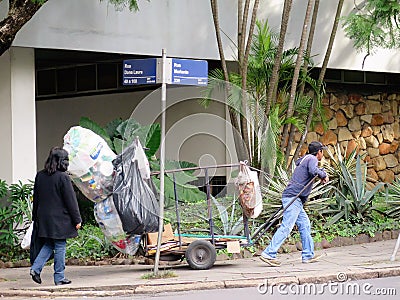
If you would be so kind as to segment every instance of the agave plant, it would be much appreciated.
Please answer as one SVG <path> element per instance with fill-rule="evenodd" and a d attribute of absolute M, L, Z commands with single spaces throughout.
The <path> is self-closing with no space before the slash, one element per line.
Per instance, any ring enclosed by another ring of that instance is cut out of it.
<path fill-rule="evenodd" d="M 212 200 L 218 211 L 218 215 L 221 224 L 221 228 L 217 227 L 217 234 L 230 235 L 237 235 L 241 233 L 244 228 L 240 205 L 238 206 L 237 202 L 236 197 L 228 198 L 230 197 L 225 197 L 218 199 L 211 197 Z M 240 217 L 238 216 L 240 211 Z"/>
<path fill-rule="evenodd" d="M 337 183 L 336 186 L 339 190 L 345 190 L 347 187 L 346 183 L 342 180 L 344 179 L 343 172 L 344 169 L 347 174 L 349 174 L 354 177 L 356 174 L 357 149 L 354 149 L 347 157 L 342 154 L 340 146 L 336 145 L 334 147 L 336 155 L 328 148 L 326 151 L 328 154 L 330 159 L 329 162 L 324 164 L 324 169 L 326 170 L 331 181 L 335 181 Z"/>
<path fill-rule="evenodd" d="M 370 219 L 372 211 L 379 210 L 373 204 L 374 197 L 384 184 L 382 183 L 377 183 L 373 189 L 369 190 L 366 188 L 367 170 L 366 164 L 362 162 L 361 156 L 357 154 L 355 168 L 355 175 L 353 175 L 352 168 L 349 168 L 346 163 L 342 160 L 339 165 L 340 170 L 336 173 L 339 174 L 338 184 L 335 188 L 335 197 L 336 201 L 332 204 L 330 209 L 326 210 L 325 213 L 334 214 L 327 224 L 328 225 L 332 224 L 343 218 L 347 220 L 353 219 L 364 220 Z"/>
<path fill-rule="evenodd" d="M 396 219 L 400 219 L 400 179 L 396 178 L 396 180 L 387 186 L 385 195 L 386 205 L 387 203 L 386 213 L 388 216 Z"/>
<path fill-rule="evenodd" d="M 266 199 L 265 206 L 265 210 L 263 214 L 269 216 L 274 212 L 280 207 L 282 206 L 281 200 L 282 194 L 288 183 L 290 179 L 290 176 L 288 171 L 281 167 L 277 167 L 275 176 L 271 177 L 269 176 L 265 176 L 266 181 L 267 185 L 262 187 L 263 194 Z M 320 212 L 326 209 L 327 205 L 327 201 L 330 200 L 329 193 L 332 188 L 331 182 L 323 184 L 320 183 L 320 181 L 316 181 L 313 183 L 313 187 L 305 206 L 307 210 Z"/>
<path fill-rule="evenodd" d="M 238 204 L 237 197 L 225 195 L 227 196 L 216 198 L 211 195 L 211 204 L 214 234 L 228 236 L 241 234 L 244 230 L 242 211 L 240 205 Z M 193 203 L 179 203 L 178 211 L 180 219 L 182 232 L 206 234 L 209 234 L 209 216 L 208 211 L 209 207 L 205 198 L 204 201 Z M 172 223 L 177 221 L 176 210 L 168 209 L 167 214 L 168 218 Z"/>

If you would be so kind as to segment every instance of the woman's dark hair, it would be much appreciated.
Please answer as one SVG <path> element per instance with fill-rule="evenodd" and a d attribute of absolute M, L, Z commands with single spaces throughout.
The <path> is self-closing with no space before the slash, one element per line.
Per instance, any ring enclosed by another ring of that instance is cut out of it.
<path fill-rule="evenodd" d="M 67 170 L 69 165 L 68 152 L 65 150 L 59 147 L 53 147 L 50 151 L 49 155 L 45 163 L 44 169 L 45 169 L 47 173 L 51 175 L 52 174 L 56 172 L 56 170 L 63 171 L 63 172 Z"/>

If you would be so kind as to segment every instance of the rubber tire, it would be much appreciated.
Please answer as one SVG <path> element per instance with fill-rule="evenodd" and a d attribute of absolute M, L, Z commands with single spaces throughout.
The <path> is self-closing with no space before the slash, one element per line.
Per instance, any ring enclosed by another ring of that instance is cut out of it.
<path fill-rule="evenodd" d="M 185 253 L 186 260 L 191 268 L 197 270 L 206 270 L 211 268 L 214 264 L 216 260 L 216 250 L 214 246 L 208 241 L 204 240 L 197 240 L 191 243 L 190 243 Z"/>

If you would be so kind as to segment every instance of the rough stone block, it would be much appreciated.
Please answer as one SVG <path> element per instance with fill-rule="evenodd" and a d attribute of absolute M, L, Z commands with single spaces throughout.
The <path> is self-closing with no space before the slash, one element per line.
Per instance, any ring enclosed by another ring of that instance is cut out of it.
<path fill-rule="evenodd" d="M 400 230 L 392 230 L 391 234 L 391 238 L 393 239 L 397 239 L 400 233 Z"/>
<path fill-rule="evenodd" d="M 390 240 L 391 238 L 391 231 L 383 231 L 382 234 L 382 239 L 385 240 Z"/>
<path fill-rule="evenodd" d="M 370 237 L 366 234 L 362 234 L 358 235 L 355 239 L 355 243 L 358 244 L 369 243 L 370 241 Z"/>
<path fill-rule="evenodd" d="M 371 242 L 382 241 L 382 232 L 376 232 L 374 237 L 370 237 L 370 240 Z"/>

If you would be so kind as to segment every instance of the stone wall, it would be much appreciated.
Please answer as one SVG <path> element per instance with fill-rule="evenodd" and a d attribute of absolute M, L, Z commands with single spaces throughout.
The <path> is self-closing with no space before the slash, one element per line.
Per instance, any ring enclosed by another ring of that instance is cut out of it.
<path fill-rule="evenodd" d="M 323 103 L 329 124 L 327 130 L 324 130 L 322 124 L 317 124 L 312 132 L 308 132 L 307 143 L 317 139 L 329 147 L 333 154 L 335 151 L 333 146 L 339 144 L 343 153 L 350 154 L 355 148 L 361 154 L 366 154 L 365 160 L 368 166 L 368 171 L 369 181 L 375 181 L 392 182 L 395 178 L 400 177 L 400 168 L 399 164 L 400 156 L 399 146 L 400 136 L 399 113 L 400 94 L 386 94 L 384 93 L 365 96 L 358 94 L 332 93 L 328 93 L 323 100 Z"/>

